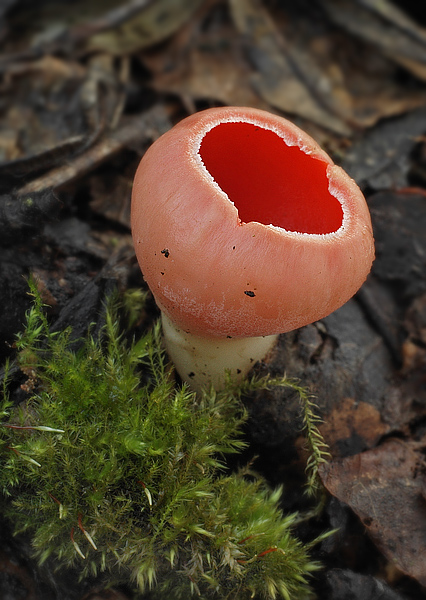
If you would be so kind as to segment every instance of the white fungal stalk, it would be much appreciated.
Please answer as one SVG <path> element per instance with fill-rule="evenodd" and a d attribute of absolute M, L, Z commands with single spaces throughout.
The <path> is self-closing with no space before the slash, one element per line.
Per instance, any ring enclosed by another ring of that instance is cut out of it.
<path fill-rule="evenodd" d="M 232 378 L 237 381 L 241 380 L 245 377 L 256 362 L 262 360 L 272 351 L 278 340 L 278 335 L 240 338 L 207 338 L 187 333 L 175 325 L 166 315 L 162 312 L 162 322 L 165 345 L 168 354 L 175 365 L 177 371 L 183 380 L 190 384 L 191 389 L 198 392 L 211 385 L 216 389 L 222 389 L 225 383 L 226 373 L 229 372 Z"/>

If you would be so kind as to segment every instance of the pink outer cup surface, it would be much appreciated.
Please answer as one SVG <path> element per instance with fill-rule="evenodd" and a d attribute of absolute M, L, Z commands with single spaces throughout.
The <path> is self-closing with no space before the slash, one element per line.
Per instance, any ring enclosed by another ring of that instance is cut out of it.
<path fill-rule="evenodd" d="M 136 254 L 144 276 L 159 306 L 177 326 L 190 333 L 210 337 L 241 337 L 262 336 L 289 331 L 324 317 L 343 305 L 361 286 L 370 270 L 375 255 L 370 215 L 363 195 L 353 180 L 333 162 L 311 137 L 285 119 L 256 109 L 230 107 L 213 109 L 197 113 L 180 122 L 151 146 L 141 161 L 135 177 L 132 200 L 132 230 Z M 203 164 L 199 152 L 200 145 L 207 132 L 221 123 L 242 121 L 276 132 L 288 146 L 296 146 L 313 160 L 324 161 L 329 191 L 342 205 L 343 223 L 337 230 L 326 234 L 301 233 L 258 222 L 241 223 L 236 207 L 216 183 Z"/>

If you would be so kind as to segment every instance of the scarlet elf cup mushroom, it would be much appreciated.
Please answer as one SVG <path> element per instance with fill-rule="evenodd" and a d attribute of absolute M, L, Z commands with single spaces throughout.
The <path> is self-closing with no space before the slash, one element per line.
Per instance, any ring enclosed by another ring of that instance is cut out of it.
<path fill-rule="evenodd" d="M 363 283 L 374 259 L 374 246 L 370 216 L 364 197 L 355 183 L 305 132 L 281 117 L 251 108 L 226 107 L 206 110 L 186 118 L 157 140 L 144 155 L 135 176 L 132 199 L 132 230 L 136 254 L 144 276 L 161 311 L 166 348 L 181 377 L 197 390 L 211 383 L 218 388 L 223 384 L 225 369 L 241 377 L 246 375 L 255 362 L 264 358 L 275 345 L 278 335 L 325 317 L 349 300 Z"/>

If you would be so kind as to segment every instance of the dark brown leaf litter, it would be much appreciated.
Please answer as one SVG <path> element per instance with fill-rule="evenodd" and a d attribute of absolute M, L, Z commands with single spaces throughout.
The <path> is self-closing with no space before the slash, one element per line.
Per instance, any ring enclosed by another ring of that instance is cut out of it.
<path fill-rule="evenodd" d="M 408 303 L 426 291 L 426 245 L 425 224 L 426 194 L 413 191 L 407 193 L 381 192 L 372 196 L 369 200 L 369 204 L 374 226 L 374 232 L 376 240 L 376 259 L 373 270 L 374 275 L 382 282 L 392 287 L 404 303 Z"/>
<path fill-rule="evenodd" d="M 404 573 L 414 578 L 422 585 L 426 586 L 426 497 L 425 477 L 426 473 L 425 450 L 426 437 L 417 442 L 407 442 L 400 439 L 389 439 L 378 447 L 353 456 L 334 460 L 321 468 L 321 476 L 327 490 L 346 504 L 357 514 L 382 553 Z"/>
<path fill-rule="evenodd" d="M 88 53 L 103 51 L 109 54 L 118 55 L 129 54 L 162 41 L 174 32 L 189 19 L 200 4 L 202 0 L 184 1 L 174 1 L 132 0 L 124 4 L 114 0 L 87 3 L 83 0 L 78 0 L 70 4 L 66 2 L 43 2 L 36 11 L 31 3 L 20 2 L 25 6 L 22 10 L 9 11 L 9 30 L 3 35 L 6 52 L 2 62 L 7 64 L 21 58 L 27 59 L 46 53 Z"/>
<path fill-rule="evenodd" d="M 369 198 L 376 243 L 376 258 L 369 280 L 356 298 L 322 321 L 281 337 L 276 359 L 273 364 L 274 371 L 288 373 L 311 383 L 321 411 L 327 418 L 323 427 L 339 455 L 352 454 L 375 445 L 382 436 L 393 430 L 405 430 L 413 419 L 422 417 L 426 410 L 426 390 L 420 384 L 413 398 L 413 390 L 409 391 L 415 371 L 423 368 L 425 325 L 424 300 L 426 281 L 426 195 L 415 193 L 383 191 Z M 416 351 L 416 363 L 410 365 L 409 358 Z M 344 431 L 346 436 L 334 438 Z M 400 370 L 404 363 L 405 371 Z"/>
<path fill-rule="evenodd" d="M 404 600 L 404 597 L 393 590 L 381 580 L 369 575 L 362 575 L 349 570 L 339 569 L 332 569 L 327 573 L 325 590 L 328 600 Z"/>
<path fill-rule="evenodd" d="M 375 190 L 400 187 L 406 186 L 408 174 L 412 164 L 410 157 L 417 144 L 421 142 L 426 131 L 426 110 L 422 108 L 380 124 L 352 145 L 342 161 L 342 166 L 357 182 L 363 188 L 369 187 Z"/>
<path fill-rule="evenodd" d="M 415 23 L 409 16 L 398 8 L 393 2 L 385 1 L 379 3 L 372 0 L 320 0 L 323 6 L 332 20 L 351 33 L 372 45 L 392 60 L 414 73 L 417 77 L 426 78 L 426 31 Z"/>
<path fill-rule="evenodd" d="M 330 496 L 317 531 L 330 527 L 339 530 L 319 547 L 325 567 L 315 584 L 319 600 L 426 599 L 421 558 L 426 552 L 424 540 L 424 424 L 426 420 L 426 100 L 425 20 L 415 3 L 365 0 L 310 0 L 274 2 L 270 0 L 140 0 L 96 2 L 34 2 L 10 0 L 0 6 L 0 330 L 2 358 L 13 355 L 13 342 L 29 305 L 25 277 L 32 273 L 49 308 L 48 317 L 57 329 L 71 324 L 78 339 L 93 321 L 101 327 L 104 297 L 113 289 L 144 285 L 133 255 L 128 224 L 133 172 L 146 147 L 175 121 L 198 109 L 224 104 L 254 106 L 289 116 L 323 143 L 366 191 L 373 218 L 377 255 L 370 278 L 357 297 L 323 321 L 281 336 L 273 361 L 259 369 L 298 378 L 313 393 L 324 421 L 321 428 L 334 457 L 322 474 Z M 252 446 L 244 459 L 259 454 L 258 465 L 273 484 L 284 484 L 286 507 L 298 510 L 306 505 L 300 487 L 303 481 L 304 455 L 299 402 L 294 393 L 271 390 L 246 400 L 251 417 L 246 431 Z M 8 531 L 1 530 L 0 594 L 9 599 L 116 600 L 133 597 L 129 590 L 106 590 L 101 582 L 76 584 L 74 575 L 44 573 L 51 584 L 43 584 L 29 559 L 27 544 L 11 543 Z M 19 369 L 12 370 L 16 389 L 20 391 Z M 146 318 L 153 319 L 158 314 L 152 301 Z"/>

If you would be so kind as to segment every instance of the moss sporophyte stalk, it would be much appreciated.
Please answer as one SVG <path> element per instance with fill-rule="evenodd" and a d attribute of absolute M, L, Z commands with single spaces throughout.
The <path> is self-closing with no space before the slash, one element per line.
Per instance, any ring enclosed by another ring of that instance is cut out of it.
<path fill-rule="evenodd" d="M 263 479 L 246 468 L 234 473 L 227 472 L 223 461 L 227 454 L 240 452 L 245 445 L 240 432 L 246 415 L 239 398 L 251 390 L 275 386 L 294 386 L 301 396 L 311 451 L 309 482 L 314 488 L 318 464 L 325 459 L 325 449 L 315 424 L 314 410 L 304 391 L 286 379 L 252 378 L 235 387 L 230 383 L 222 392 L 209 391 L 197 396 L 184 385 L 175 384 L 173 372 L 162 351 L 158 324 L 139 339 L 128 342 L 121 328 L 124 313 L 134 318 L 140 307 L 141 294 L 129 291 L 123 299 L 108 300 L 103 334 L 97 339 L 89 333 L 78 350 L 72 350 L 69 330 L 51 333 L 35 284 L 30 282 L 34 303 L 27 315 L 25 328 L 17 340 L 18 358 L 21 370 L 28 375 L 29 399 L 15 408 L 8 397 L 7 382 L 3 387 L 0 434 L 2 509 L 14 525 L 16 533 L 29 534 L 37 561 L 65 568 L 77 568 L 82 578 L 104 572 L 115 581 L 130 582 L 141 592 L 150 589 L 154 597 L 171 599 L 206 598 L 228 599 L 265 598 L 301 599 L 309 596 L 309 576 L 320 566 L 308 556 L 312 544 L 304 545 L 291 533 L 297 515 L 283 515 L 279 507 L 281 490 L 271 491 Z"/>

